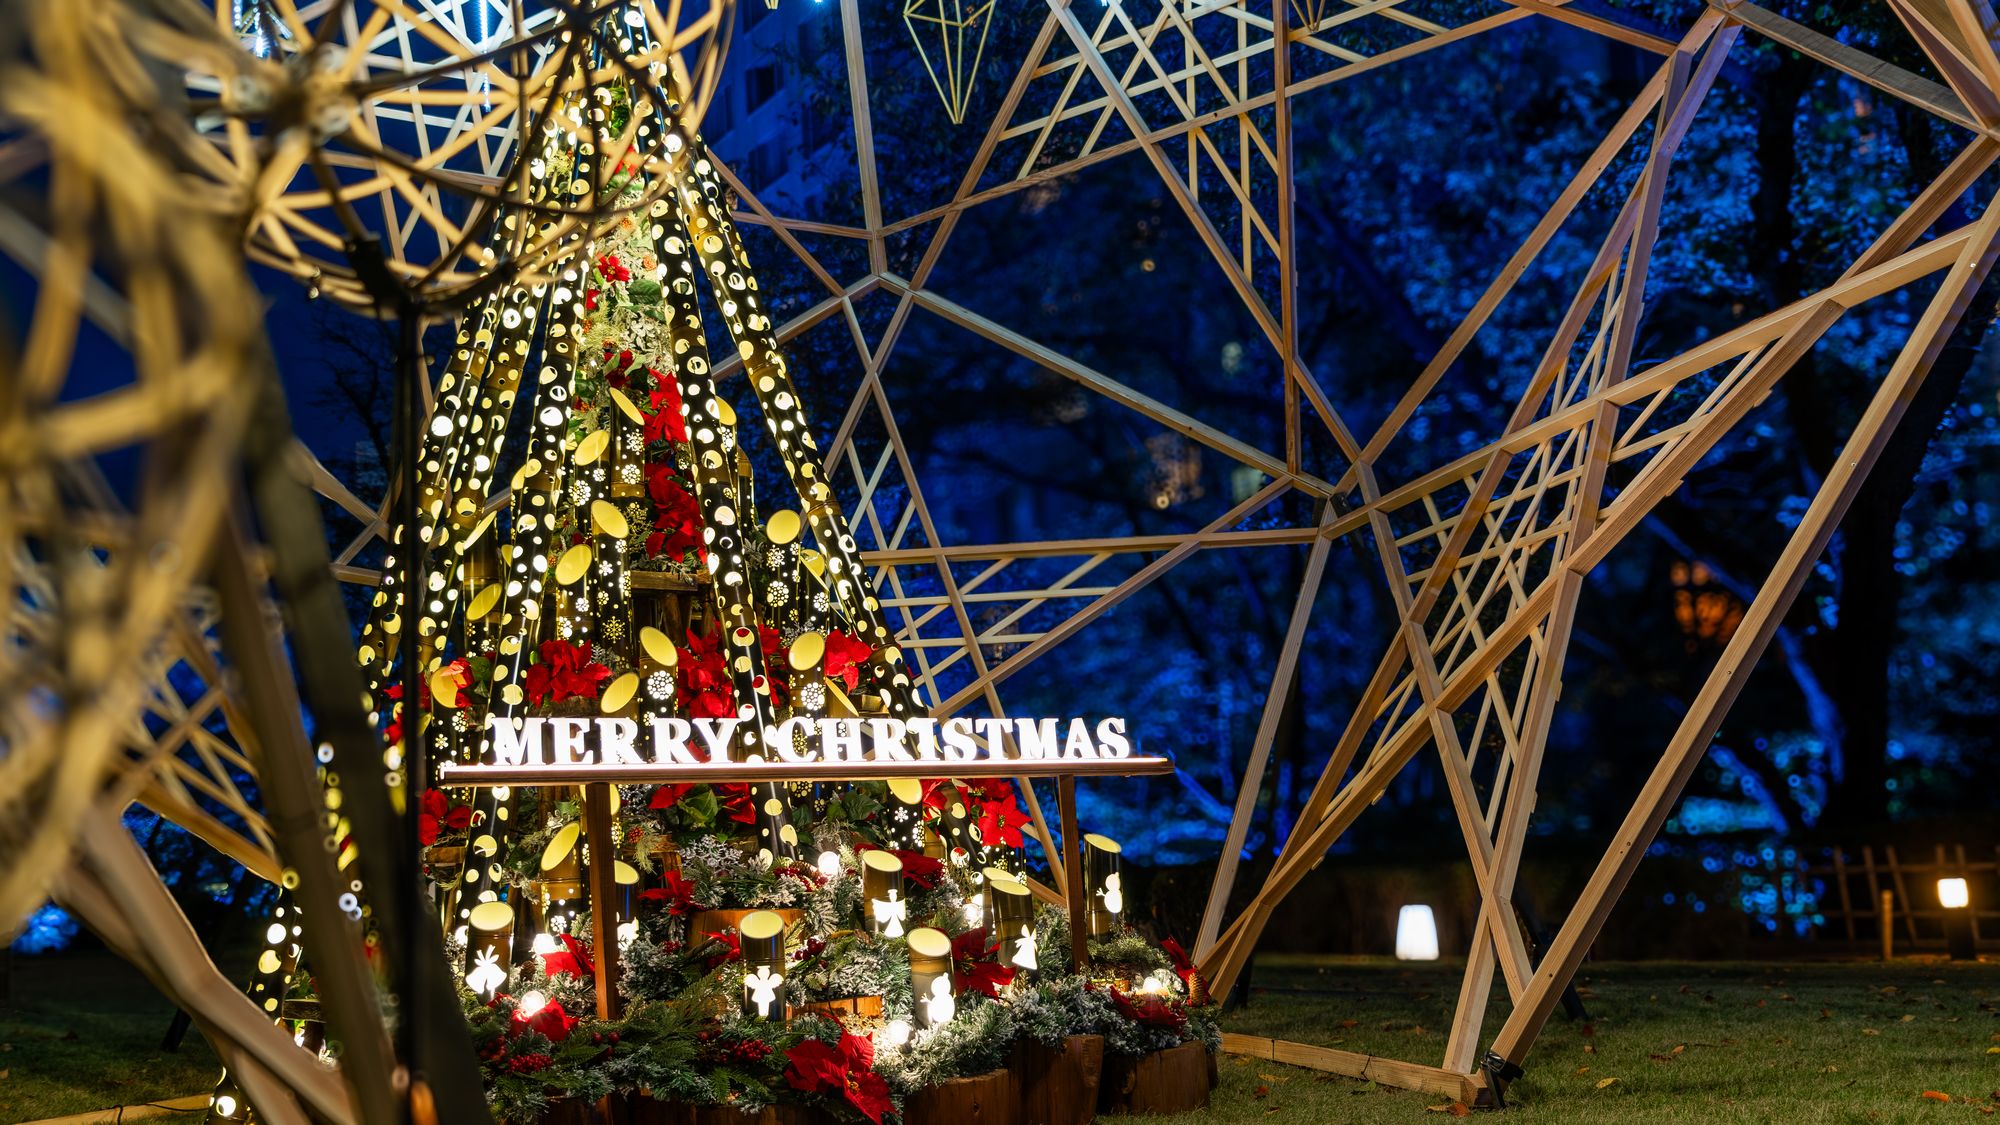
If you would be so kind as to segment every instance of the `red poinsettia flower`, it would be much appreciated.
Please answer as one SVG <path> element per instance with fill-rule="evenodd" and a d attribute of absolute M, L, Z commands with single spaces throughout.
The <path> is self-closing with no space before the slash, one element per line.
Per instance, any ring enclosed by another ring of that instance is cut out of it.
<path fill-rule="evenodd" d="M 540 661 L 529 667 L 524 677 L 524 690 L 531 703 L 539 705 L 546 701 L 558 702 L 573 697 L 595 700 L 598 696 L 601 682 L 610 676 L 610 670 L 604 665 L 591 660 L 591 651 L 588 646 L 576 644 L 556 638 L 543 642 L 539 648 Z"/>
<path fill-rule="evenodd" d="M 952 971 L 954 987 L 959 993 L 976 992 L 989 997 L 997 997 L 1000 990 L 1013 981 L 1014 969 L 997 964 L 998 943 L 988 943 L 988 930 L 980 928 L 963 933 L 952 941 Z"/>
<path fill-rule="evenodd" d="M 1133 995 L 1114 989 L 1109 992 L 1114 1004 L 1126 1018 L 1143 1025 L 1161 1027 L 1177 1032 L 1183 1030 L 1187 1023 L 1187 1016 L 1184 1010 L 1161 997 L 1142 995 Z"/>
<path fill-rule="evenodd" d="M 842 1031 L 838 1045 L 831 1045 L 809 1038 L 787 1052 L 786 1079 L 792 1087 L 802 1091 L 838 1094 L 876 1125 L 892 1107 L 887 1082 L 872 1070 L 873 1046 L 869 1040 Z"/>
<path fill-rule="evenodd" d="M 825 641 L 823 667 L 826 678 L 830 680 L 837 679 L 843 682 L 849 690 L 855 689 L 859 683 L 860 665 L 872 658 L 873 649 L 864 642 L 836 630 L 828 634 Z"/>
<path fill-rule="evenodd" d="M 718 783 L 712 787 L 725 813 L 731 821 L 746 824 L 754 824 L 756 819 L 756 808 L 748 783 Z"/>
<path fill-rule="evenodd" d="M 1029 818 L 1020 806 L 1012 784 L 1004 780 L 992 780 L 978 786 L 978 827 L 981 841 L 989 846 L 1002 844 L 1017 848 L 1025 846 L 1021 828 L 1029 823 Z"/>
<path fill-rule="evenodd" d="M 689 713 L 692 718 L 727 718 L 737 714 L 732 694 L 726 689 L 701 693 L 691 697 L 689 701 Z"/>
<path fill-rule="evenodd" d="M 1170 937 L 1162 941 L 1162 949 L 1168 954 L 1175 972 L 1180 978 L 1188 991 L 1188 996 L 1195 996 L 1198 992 L 1195 985 L 1199 972 L 1189 956 L 1177 940 Z"/>
<path fill-rule="evenodd" d="M 384 698 L 397 702 L 392 706 L 389 717 L 384 728 L 384 736 L 387 743 L 393 745 L 401 742 L 403 735 L 402 723 L 404 710 L 400 702 L 403 697 L 403 685 L 399 682 L 390 685 L 383 690 Z M 418 695 L 420 711 L 428 711 L 431 706 L 430 690 L 425 678 L 420 678 Z"/>
<path fill-rule="evenodd" d="M 511 1022 L 513 1034 L 518 1034 L 525 1030 L 531 1030 L 541 1034 L 553 1042 L 559 1043 L 568 1037 L 578 1021 L 566 1013 L 559 1001 L 550 1000 L 531 1016 L 524 1016 L 517 1007 Z"/>
<path fill-rule="evenodd" d="M 659 901 L 665 903 L 670 914 L 678 916 L 694 913 L 699 907 L 694 900 L 694 884 L 677 872 L 667 872 L 662 876 L 663 886 L 656 888 L 649 888 L 640 894 L 641 901 Z"/>
<path fill-rule="evenodd" d="M 921 804 L 926 808 L 942 813 L 946 810 L 953 799 L 964 800 L 961 789 L 956 782 L 946 779 L 925 779 L 920 782 L 922 790 Z"/>
<path fill-rule="evenodd" d="M 595 978 L 595 968 L 589 947 L 568 934 L 562 934 L 561 939 L 565 947 L 564 951 L 542 955 L 544 970 L 550 976 L 567 973 L 582 979 Z"/>
<path fill-rule="evenodd" d="M 420 801 L 418 828 L 420 843 L 425 846 L 433 844 L 444 829 L 459 831 L 469 826 L 473 811 L 469 806 L 461 805 L 453 807 L 444 793 L 436 788 L 426 789 Z"/>
<path fill-rule="evenodd" d="M 671 809 L 694 788 L 694 783 L 680 784 L 669 783 L 657 786 L 649 802 L 649 808 L 655 810 Z"/>
<path fill-rule="evenodd" d="M 704 960 L 705 971 L 712 971 L 721 965 L 741 959 L 741 941 L 739 936 L 730 930 L 716 933 L 702 934 L 701 938 L 719 943 L 719 948 L 711 952 Z"/>
<path fill-rule="evenodd" d="M 677 386 L 672 378 L 654 372 L 654 388 L 650 396 L 650 411 L 646 417 L 644 438 L 648 444 L 662 440 L 684 444 L 688 439 L 682 408 L 682 400 Z"/>
<path fill-rule="evenodd" d="M 669 466 L 654 464 L 648 466 L 648 493 L 655 506 L 654 530 L 649 536 L 646 549 L 649 555 L 665 555 L 673 559 L 683 559 L 690 551 L 705 555 L 701 532 L 703 527 L 699 503 L 680 483 Z"/>

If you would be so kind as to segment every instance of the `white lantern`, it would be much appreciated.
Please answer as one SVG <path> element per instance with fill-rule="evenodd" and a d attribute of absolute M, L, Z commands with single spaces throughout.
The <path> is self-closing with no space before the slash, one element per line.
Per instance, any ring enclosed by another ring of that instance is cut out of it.
<path fill-rule="evenodd" d="M 1439 950 L 1435 918 L 1431 907 L 1426 904 L 1402 905 L 1399 915 L 1395 944 L 1396 957 L 1400 960 L 1432 961 L 1439 958 Z"/>

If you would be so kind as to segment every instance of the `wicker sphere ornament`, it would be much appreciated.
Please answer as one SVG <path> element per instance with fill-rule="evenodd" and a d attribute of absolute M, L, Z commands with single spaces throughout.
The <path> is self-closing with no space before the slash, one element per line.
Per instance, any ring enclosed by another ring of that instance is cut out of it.
<path fill-rule="evenodd" d="M 146 126 L 213 207 L 234 217 L 249 257 L 295 277 L 312 292 L 365 311 L 382 309 L 389 291 L 417 306 L 450 311 L 500 282 L 552 278 L 595 234 L 651 203 L 620 189 L 643 166 L 645 183 L 665 185 L 686 144 L 645 144 L 662 110 L 691 133 L 714 90 L 733 24 L 734 0 L 659 7 L 651 0 L 427 0 L 421 5 L 375 0 L 270 3 L 265 0 L 208 0 L 203 4 L 94 3 L 93 30 L 138 72 L 168 70 L 186 75 L 181 99 L 151 106 Z"/>
<path fill-rule="evenodd" d="M 15 327 L 0 335 L 0 545 L 7 567 L 6 642 L 0 654 L 0 941 L 43 901 L 101 795 L 128 803 L 157 761 L 127 754 L 131 730 L 144 730 L 144 711 L 180 700 L 159 686 L 182 638 L 200 636 L 205 621 L 191 592 L 227 514 L 241 446 L 255 402 L 263 343 L 256 296 L 243 273 L 226 224 L 127 123 L 147 76 L 123 71 L 92 34 L 96 5 L 37 2 L 14 5 L 14 48 L 0 58 L 0 129 L 10 137 L 0 168 L 0 224 L 10 232 L 3 252 L 40 283 L 9 311 Z M 144 487 L 115 491 L 101 469 L 122 462 Z"/>

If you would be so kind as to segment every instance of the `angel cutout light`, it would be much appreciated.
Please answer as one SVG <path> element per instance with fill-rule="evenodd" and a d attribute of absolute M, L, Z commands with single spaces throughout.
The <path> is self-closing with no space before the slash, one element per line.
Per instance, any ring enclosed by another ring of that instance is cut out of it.
<path fill-rule="evenodd" d="M 903 923 L 907 915 L 908 902 L 900 899 L 898 891 L 891 889 L 888 894 L 888 898 L 875 900 L 871 904 L 873 916 L 880 933 L 886 937 L 900 937 L 904 935 Z"/>
<path fill-rule="evenodd" d="M 490 946 L 479 951 L 475 958 L 474 966 L 465 977 L 467 986 L 483 999 L 490 999 L 507 978 L 507 973 L 499 964 L 496 951 Z"/>
<path fill-rule="evenodd" d="M 616 940 L 620 951 L 628 949 L 637 938 L 638 934 L 638 924 L 636 918 L 618 924 L 616 928 Z"/>
<path fill-rule="evenodd" d="M 1016 948 L 1011 958 L 1011 963 L 1020 968 L 1031 972 L 1038 970 L 1036 945 L 1037 939 L 1031 927 L 1022 926 Z"/>
<path fill-rule="evenodd" d="M 760 965 L 754 976 L 745 976 L 745 986 L 750 994 L 750 1001 L 756 1005 L 759 1018 L 769 1018 L 771 1008 L 778 996 L 785 979 L 782 975 L 772 973 L 768 965 Z"/>
<path fill-rule="evenodd" d="M 932 979 L 930 990 L 930 994 L 924 1001 L 926 1019 L 930 1027 L 935 1028 L 949 1021 L 955 1013 L 956 1005 L 951 990 L 951 983 L 948 977 L 941 976 Z"/>

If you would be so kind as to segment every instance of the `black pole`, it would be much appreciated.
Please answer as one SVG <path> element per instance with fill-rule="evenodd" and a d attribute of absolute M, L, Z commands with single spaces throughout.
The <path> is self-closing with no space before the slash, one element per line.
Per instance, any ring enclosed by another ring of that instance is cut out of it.
<path fill-rule="evenodd" d="M 419 811 L 426 784 L 427 763 L 424 748 L 419 628 L 425 592 L 423 585 L 423 548 L 418 536 L 418 488 L 421 435 L 419 384 L 427 372 L 423 352 L 423 315 L 413 302 L 403 301 L 398 308 L 399 339 L 394 423 L 401 466 L 396 516 L 402 530 L 400 542 L 395 543 L 402 590 L 399 637 L 404 784 L 402 860 L 398 867 L 396 892 L 412 913 L 406 914 L 412 925 L 424 925 L 426 915 L 421 909 Z M 398 934 L 396 943 L 403 962 L 397 977 L 402 984 L 397 1026 L 398 1054 L 407 1068 L 416 1066 L 420 1004 L 411 989 L 420 972 L 417 945 L 410 934 Z M 411 1121 L 410 1100 L 401 1101 L 403 1121 Z"/>

